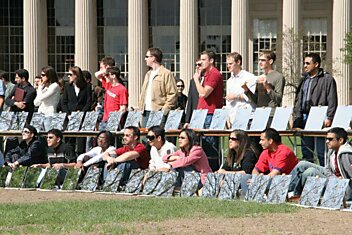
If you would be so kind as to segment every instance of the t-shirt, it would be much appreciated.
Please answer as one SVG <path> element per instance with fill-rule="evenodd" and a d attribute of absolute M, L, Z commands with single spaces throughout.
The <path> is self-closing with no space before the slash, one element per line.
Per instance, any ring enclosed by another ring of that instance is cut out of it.
<path fill-rule="evenodd" d="M 166 163 L 163 162 L 162 157 L 166 155 L 174 153 L 176 150 L 176 148 L 174 144 L 167 141 L 166 140 L 164 144 L 158 151 L 157 148 L 154 146 L 152 146 L 150 151 L 151 159 L 149 163 L 149 169 L 152 170 L 157 170 L 161 168 L 170 168 L 170 165 Z"/>
<path fill-rule="evenodd" d="M 128 146 L 124 146 L 119 148 L 115 150 L 116 155 L 119 156 L 127 152 L 134 151 L 135 151 L 140 155 L 135 160 L 142 170 L 143 169 L 147 169 L 149 165 L 150 156 L 144 145 L 140 143 L 139 143 L 132 149 L 131 150 Z"/>
<path fill-rule="evenodd" d="M 214 67 L 209 71 L 209 72 L 205 74 L 204 78 L 203 87 L 208 86 L 212 87 L 214 89 L 210 95 L 206 98 L 202 97 L 199 97 L 197 109 L 208 109 L 208 114 L 213 114 L 216 108 L 222 108 L 223 104 L 223 80 L 222 76 L 218 70 Z"/>
<path fill-rule="evenodd" d="M 120 105 L 126 105 L 127 107 L 128 101 L 128 92 L 126 88 L 121 84 L 120 84 L 116 86 L 112 86 L 111 83 L 104 83 L 105 87 L 104 87 L 106 91 L 105 93 L 104 108 L 104 112 L 103 121 L 107 121 L 109 116 L 110 112 L 117 111 L 119 111 L 120 107 Z"/>
<path fill-rule="evenodd" d="M 274 169 L 278 170 L 282 174 L 289 174 L 292 170 L 297 164 L 298 163 L 298 159 L 290 148 L 282 144 L 279 144 L 277 149 L 275 152 L 271 152 L 267 149 L 263 150 L 255 167 L 259 172 L 264 173 L 268 173 L 272 171 Z"/>

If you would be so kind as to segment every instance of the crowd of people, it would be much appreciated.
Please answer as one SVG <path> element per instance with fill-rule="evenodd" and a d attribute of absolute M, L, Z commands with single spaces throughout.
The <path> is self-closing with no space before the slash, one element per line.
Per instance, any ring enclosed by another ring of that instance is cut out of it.
<path fill-rule="evenodd" d="M 148 48 L 145 57 L 145 61 L 150 70 L 146 73 L 140 94 L 133 94 L 139 96 L 138 107 L 132 107 L 142 112 L 141 126 L 145 127 L 151 111 L 163 111 L 164 117 L 161 125 L 149 128 L 146 136 L 147 144 L 140 142 L 140 131 L 138 127 L 131 126 L 124 128 L 122 140 L 122 147 L 114 146 L 112 134 L 105 129 L 110 113 L 114 111 L 120 111 L 124 113 L 128 111 L 128 92 L 121 77 L 120 71 L 112 57 L 104 57 L 100 62 L 100 69 L 94 75 L 101 85 L 92 85 L 92 74 L 88 71 L 83 71 L 77 66 L 70 67 L 66 74 L 68 81 L 59 78 L 54 68 L 48 65 L 41 69 L 41 75 L 37 76 L 33 87 L 30 83 L 28 71 L 24 69 L 17 70 L 14 85 L 6 73 L 0 73 L 0 103 L 2 110 L 18 112 L 25 111 L 29 113 L 26 126 L 22 131 L 22 142 L 4 153 L 4 164 L 14 169 L 20 165 L 38 167 L 52 167 L 59 171 L 58 185 L 61 184 L 67 168 L 80 168 L 85 172 L 90 167 L 102 167 L 103 180 L 110 169 L 117 168 L 124 171 L 122 184 L 126 183 L 132 169 L 148 169 L 154 171 L 171 171 L 178 172 L 177 187 L 181 185 L 185 170 L 201 172 L 200 188 L 204 185 L 207 173 L 214 172 L 225 174 L 243 174 L 241 188 L 246 192 L 252 174 L 267 174 L 271 177 L 282 174 L 292 174 L 293 178 L 290 188 L 294 196 L 299 196 L 308 176 L 351 178 L 350 164 L 352 157 L 352 149 L 345 130 L 341 128 L 331 128 L 325 138 L 302 137 L 302 145 L 303 161 L 299 162 L 293 151 L 282 143 L 280 134 L 272 128 L 264 129 L 259 138 L 251 137 L 243 130 L 234 130 L 229 136 L 228 155 L 224 162 L 219 165 L 219 138 L 211 136 L 203 136 L 201 141 L 194 131 L 188 128 L 193 109 L 208 109 L 204 125 L 205 129 L 209 128 L 215 109 L 224 108 L 229 110 L 228 125 L 230 129 L 239 108 L 247 108 L 253 111 L 258 107 L 272 107 L 271 119 L 276 108 L 281 106 L 285 84 L 284 76 L 273 68 L 277 56 L 271 51 L 260 51 L 258 64 L 263 74 L 256 76 L 242 69 L 242 57 L 237 51 L 227 55 L 226 63 L 231 76 L 227 79 L 225 91 L 222 75 L 216 67 L 216 54 L 211 50 L 204 50 L 196 61 L 196 70 L 190 82 L 188 97 L 182 93 L 186 85 L 183 80 L 175 78 L 171 72 L 162 65 L 163 54 L 159 48 Z M 337 91 L 335 79 L 320 67 L 321 61 L 319 54 L 311 53 L 304 58 L 304 71 L 296 95 L 293 119 L 293 128 L 304 128 L 311 106 L 328 106 L 327 116 L 323 127 L 330 127 L 337 108 Z M 42 140 L 34 127 L 29 125 L 33 112 L 40 112 L 47 116 L 57 112 L 92 111 L 102 112 L 94 148 L 77 151 L 70 143 L 71 139 L 64 140 L 61 130 L 53 129 L 47 132 L 47 141 Z M 163 126 L 170 110 L 175 109 L 185 110 L 182 126 L 178 139 L 178 147 L 166 138 Z M 314 151 L 316 146 L 320 166 L 315 164 Z M 327 162 L 325 167 L 325 145 L 328 149 Z"/>

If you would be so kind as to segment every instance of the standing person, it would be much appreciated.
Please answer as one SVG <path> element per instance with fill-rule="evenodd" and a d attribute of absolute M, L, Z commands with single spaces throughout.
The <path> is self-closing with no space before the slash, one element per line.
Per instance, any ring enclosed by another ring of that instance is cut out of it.
<path fill-rule="evenodd" d="M 315 53 L 309 53 L 304 60 L 304 74 L 301 82 L 298 88 L 296 96 L 296 102 L 294 108 L 294 121 L 293 128 L 304 128 L 311 106 L 328 106 L 327 117 L 324 122 L 324 127 L 328 127 L 331 126 L 338 104 L 336 82 L 334 78 L 320 67 L 321 63 L 321 59 L 319 55 Z M 303 159 L 313 163 L 314 159 L 313 153 L 315 149 L 315 143 L 317 148 L 318 159 L 322 167 L 325 163 L 324 159 L 325 151 L 325 147 L 324 138 L 320 137 L 316 137 L 316 144 L 314 137 L 308 137 L 302 136 L 302 149 Z"/>
<path fill-rule="evenodd" d="M 145 127 L 151 111 L 163 111 L 165 118 L 170 110 L 175 109 L 177 100 L 177 92 L 175 79 L 171 72 L 162 65 L 162 60 L 163 56 L 162 51 L 158 48 L 149 48 L 146 53 L 145 57 L 146 65 L 151 68 L 146 74 L 143 83 L 139 100 L 139 109 L 143 112 L 142 123 L 142 127 Z"/>
<path fill-rule="evenodd" d="M 122 83 L 120 76 L 120 72 L 119 68 L 114 66 L 107 68 L 105 76 L 108 82 L 105 85 L 104 109 L 103 120 L 101 124 L 101 129 L 105 129 L 105 127 L 109 117 L 109 114 L 114 111 L 119 111 L 123 112 L 123 113 L 127 111 L 128 103 L 128 92 Z"/>
<path fill-rule="evenodd" d="M 115 66 L 115 60 L 114 58 L 110 56 L 105 56 L 107 57 L 102 58 L 100 62 L 99 63 L 99 71 L 95 72 L 95 77 L 101 82 L 102 82 L 104 88 L 104 83 L 106 82 L 105 78 L 106 70 L 107 68 Z"/>
<path fill-rule="evenodd" d="M 200 57 L 202 66 L 199 71 L 197 69 L 193 77 L 199 96 L 198 104 L 197 109 L 207 109 L 208 113 L 205 120 L 204 129 L 209 129 L 215 109 L 223 107 L 223 77 L 215 66 L 215 60 L 216 54 L 211 50 L 206 50 L 201 53 L 201 57 Z M 219 155 L 218 148 L 219 143 L 219 139 L 214 137 L 203 137 L 203 146 L 205 151 L 210 159 L 210 165 L 213 171 L 219 169 L 219 163 L 218 159 Z M 200 83 L 202 74 L 201 75 L 201 71 L 204 71 L 204 79 L 203 84 Z"/>
<path fill-rule="evenodd" d="M 84 78 L 91 90 L 91 94 L 92 100 L 90 110 L 95 110 L 98 104 L 101 105 L 104 98 L 103 95 L 103 90 L 100 86 L 91 84 L 92 78 L 90 71 L 84 70 L 82 72 Z"/>
<path fill-rule="evenodd" d="M 50 116 L 54 114 L 52 113 L 56 113 L 58 104 L 60 100 L 60 87 L 58 81 L 58 76 L 54 68 L 50 66 L 46 66 L 42 68 L 41 76 L 42 80 L 42 82 L 38 85 L 37 94 L 37 95 L 34 101 L 34 106 L 39 106 L 38 111 L 39 112 L 45 114 L 45 116 Z"/>
<path fill-rule="evenodd" d="M 26 121 L 28 125 L 29 124 L 31 120 L 34 110 L 34 100 L 36 96 L 36 91 L 33 87 L 29 82 L 29 74 L 27 70 L 25 69 L 20 69 L 15 71 L 16 77 L 15 76 L 16 85 L 14 89 L 7 99 L 5 101 L 6 105 L 10 107 L 10 111 L 19 112 L 25 111 L 29 113 L 28 114 Z"/>
<path fill-rule="evenodd" d="M 245 84 L 248 84 L 250 91 L 254 93 L 256 88 L 256 79 L 254 75 L 242 69 L 242 57 L 238 52 L 233 52 L 229 54 L 228 53 L 226 62 L 229 72 L 231 72 L 231 77 L 227 80 L 226 85 L 226 97 L 225 95 L 226 103 L 226 108 L 230 110 L 229 114 L 230 124 L 234 122 L 237 111 L 240 108 L 248 108 L 254 112 L 256 106 L 247 96 L 244 89 L 241 87 Z"/>
<path fill-rule="evenodd" d="M 183 94 L 183 91 L 185 87 L 184 82 L 182 79 L 178 79 L 176 80 L 177 92 L 177 103 L 176 108 L 180 109 L 181 110 L 185 110 L 187 102 L 187 96 Z"/>
<path fill-rule="evenodd" d="M 3 109 L 5 111 L 7 111 L 9 107 L 6 105 L 5 101 L 10 95 L 14 90 L 15 86 L 10 80 L 10 79 L 7 73 L 3 71 L 1 72 L 0 73 L 0 79 L 2 80 L 3 84 L 5 87 Z"/>

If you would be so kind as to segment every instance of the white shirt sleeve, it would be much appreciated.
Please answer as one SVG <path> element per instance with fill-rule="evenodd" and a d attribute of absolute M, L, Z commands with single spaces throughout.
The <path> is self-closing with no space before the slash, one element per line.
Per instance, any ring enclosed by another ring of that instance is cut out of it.
<path fill-rule="evenodd" d="M 86 167 L 92 164 L 97 163 L 103 160 L 103 155 L 107 152 L 114 151 L 116 148 L 112 146 L 110 146 L 107 150 L 102 153 L 101 154 L 101 150 L 94 156 L 82 165 Z M 100 146 L 99 148 L 101 149 Z"/>

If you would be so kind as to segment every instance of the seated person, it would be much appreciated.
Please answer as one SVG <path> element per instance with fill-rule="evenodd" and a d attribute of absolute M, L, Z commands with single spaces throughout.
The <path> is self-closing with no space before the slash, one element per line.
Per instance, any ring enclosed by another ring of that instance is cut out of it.
<path fill-rule="evenodd" d="M 89 151 L 78 156 L 76 165 L 74 166 L 77 168 L 89 167 L 90 165 L 99 163 L 103 161 L 103 156 L 104 154 L 115 150 L 115 148 L 112 143 L 114 139 L 112 133 L 108 131 L 102 131 L 98 133 L 96 140 L 97 146 L 93 148 Z"/>
<path fill-rule="evenodd" d="M 169 142 L 165 139 L 165 130 L 160 126 L 151 126 L 153 127 L 149 128 L 148 133 L 146 137 L 151 148 L 150 153 L 151 159 L 149 163 L 149 168 L 150 170 L 159 171 L 169 171 L 170 169 L 170 165 L 166 163 L 163 162 L 162 157 L 168 154 L 174 153 L 176 150 L 176 148 L 174 144 Z"/>
<path fill-rule="evenodd" d="M 197 141 L 197 137 L 194 131 L 190 129 L 182 129 L 179 136 L 179 144 L 180 150 L 168 155 L 163 156 L 163 161 L 168 164 L 179 173 L 179 176 L 182 181 L 185 171 L 190 171 L 194 170 L 201 173 L 201 182 L 204 186 L 207 174 L 212 171 L 209 165 L 208 159 L 206 155 L 201 146 L 199 146 Z M 181 186 L 180 181 L 178 186 Z"/>
<path fill-rule="evenodd" d="M 336 127 L 330 129 L 327 133 L 326 139 L 326 143 L 329 150 L 327 155 L 328 161 L 327 166 L 323 167 L 310 162 L 304 161 L 299 162 L 297 166 L 291 171 L 292 179 L 289 188 L 289 192 L 293 192 L 293 196 L 299 197 L 301 194 L 306 181 L 309 176 L 317 176 L 325 178 L 328 177 L 335 177 L 347 179 L 352 179 L 352 171 L 351 167 L 352 157 L 352 147 L 348 140 L 348 133 L 342 128 Z M 351 188 L 352 184 L 350 180 L 350 187 L 348 187 L 346 197 L 347 195 L 347 200 L 351 200 L 352 198 Z"/>
<path fill-rule="evenodd" d="M 43 163 L 48 163 L 47 154 L 47 148 L 45 143 L 37 137 L 37 132 L 36 128 L 30 125 L 26 125 L 22 131 L 22 140 L 20 144 L 15 148 L 7 152 L 5 159 L 5 164 L 9 166 L 13 169 L 21 165 L 26 166 L 30 166 L 34 164 Z"/>
<path fill-rule="evenodd" d="M 123 175 L 121 179 L 121 184 L 124 185 L 126 184 L 129 176 L 132 169 L 136 169 L 140 168 L 143 169 L 147 169 L 149 165 L 150 156 L 144 145 L 139 142 L 140 136 L 140 132 L 139 127 L 129 126 L 125 128 L 123 138 L 123 144 L 124 146 L 117 149 L 113 151 L 107 152 L 103 155 L 103 160 L 107 162 L 106 169 L 112 168 L 116 166 L 117 169 L 123 170 Z"/>
<path fill-rule="evenodd" d="M 224 163 L 220 169 L 219 169 L 218 173 L 232 173 L 251 174 L 254 168 L 254 167 L 258 160 L 258 152 L 252 144 L 250 139 L 246 132 L 242 130 L 235 130 L 230 133 L 229 140 L 229 146 L 228 155 Z"/>

